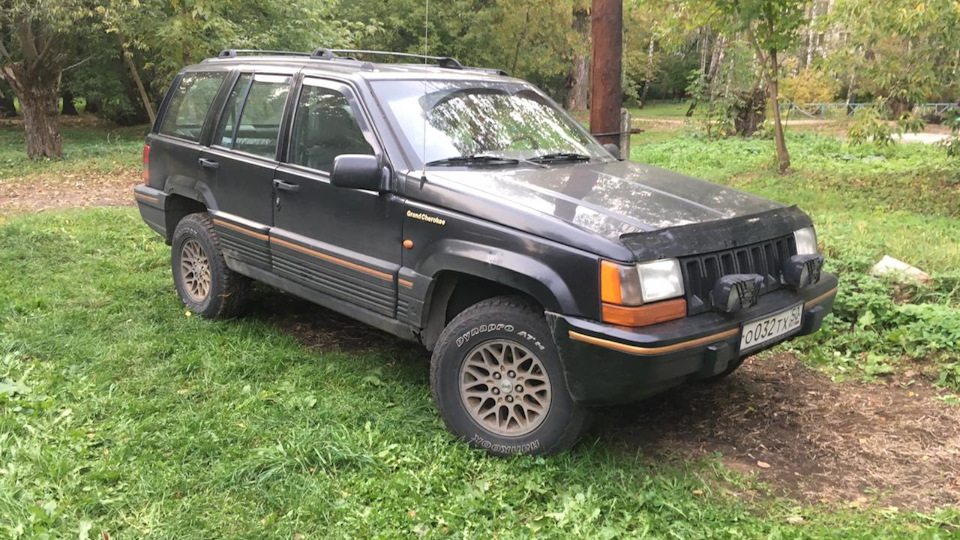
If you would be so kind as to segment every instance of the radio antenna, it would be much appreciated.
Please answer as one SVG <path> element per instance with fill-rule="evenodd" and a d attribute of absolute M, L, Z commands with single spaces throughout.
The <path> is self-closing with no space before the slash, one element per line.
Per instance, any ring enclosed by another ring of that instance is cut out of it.
<path fill-rule="evenodd" d="M 425 13 L 424 38 L 423 51 L 424 57 L 423 61 L 424 65 L 423 74 L 423 102 L 420 108 L 427 102 L 426 98 L 427 92 L 427 67 L 429 48 L 429 0 L 425 0 Z M 427 159 L 426 155 L 427 119 L 427 111 L 422 109 L 423 121 L 422 146 L 422 161 L 423 163 L 420 187 L 422 189 L 427 180 L 425 172 L 426 163 Z"/>

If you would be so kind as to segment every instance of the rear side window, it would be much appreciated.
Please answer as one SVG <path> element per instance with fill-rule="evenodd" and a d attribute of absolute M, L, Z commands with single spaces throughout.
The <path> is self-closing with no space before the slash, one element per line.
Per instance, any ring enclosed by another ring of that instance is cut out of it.
<path fill-rule="evenodd" d="M 291 78 L 287 76 L 244 74 L 240 76 L 227 101 L 213 140 L 214 144 L 268 158 L 275 159 L 280 127 L 286 101 L 290 88 Z"/>
<path fill-rule="evenodd" d="M 242 106 L 252 78 L 252 74 L 242 74 L 238 79 L 228 98 L 216 132 L 212 142 L 213 145 L 217 145 L 229 148 L 233 148 L 233 140 L 238 119 L 242 110 Z"/>
<path fill-rule="evenodd" d="M 214 73 L 188 73 L 183 76 L 169 103 L 159 130 L 160 133 L 193 141 L 199 141 L 204 121 L 211 104 L 215 98 L 226 73 L 218 72 Z"/>
<path fill-rule="evenodd" d="M 373 149 L 367 141 L 347 99 L 341 92 L 320 86 L 316 86 L 308 79 L 304 83 L 294 122 L 290 159 L 292 163 L 327 172 L 331 171 L 334 158 L 342 154 L 359 154 L 374 155 Z"/>

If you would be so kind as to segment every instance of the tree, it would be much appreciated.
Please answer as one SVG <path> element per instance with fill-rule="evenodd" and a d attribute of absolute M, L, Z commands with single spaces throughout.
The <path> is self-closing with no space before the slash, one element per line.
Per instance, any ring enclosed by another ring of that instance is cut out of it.
<path fill-rule="evenodd" d="M 16 117 L 17 113 L 15 105 L 13 91 L 8 85 L 2 83 L 2 78 L 0 78 L 0 118 L 9 118 Z"/>
<path fill-rule="evenodd" d="M 0 13 L 0 63 L 0 77 L 10 85 L 19 100 L 25 128 L 27 153 L 31 157 L 60 157 L 62 153 L 59 119 L 59 89 L 62 72 L 69 58 L 68 43 L 78 23 L 82 23 L 89 15 L 77 0 L 61 0 L 57 2 L 47 2 L 40 0 L 14 0 L 2 3 L 4 8 Z"/>
<path fill-rule="evenodd" d="M 565 101 L 565 109 L 570 110 L 586 110 L 588 105 L 590 78 L 590 11 L 586 5 L 576 5 L 573 9 L 573 38 L 570 47 L 574 51 L 572 63 L 567 80 L 567 95 Z"/>
<path fill-rule="evenodd" d="M 779 106 L 779 86 L 781 53 L 796 45 L 800 39 L 800 31 L 806 22 L 805 17 L 807 2 L 795 0 L 721 0 L 717 2 L 721 10 L 730 17 L 733 29 L 743 33 L 754 50 L 766 82 L 769 107 L 773 114 L 774 120 L 776 152 L 778 169 L 782 173 L 786 172 L 790 165 L 790 157 L 786 144 Z"/>
<path fill-rule="evenodd" d="M 955 0 L 931 0 L 924 2 L 909 0 L 839 0 L 829 18 L 831 24 L 842 31 L 846 37 L 845 45 L 836 49 L 827 58 L 827 66 L 846 81 L 848 74 L 856 73 L 857 94 L 880 98 L 891 119 L 898 120 L 911 109 L 913 104 L 930 99 L 949 101 L 960 96 L 960 19 L 960 8 Z"/>

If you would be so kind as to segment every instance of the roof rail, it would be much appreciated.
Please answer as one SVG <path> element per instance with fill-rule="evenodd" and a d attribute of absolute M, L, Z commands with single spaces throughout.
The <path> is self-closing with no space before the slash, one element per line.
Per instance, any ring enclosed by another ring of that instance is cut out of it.
<path fill-rule="evenodd" d="M 294 56 L 311 56 L 311 53 L 292 51 L 268 50 L 244 49 L 224 49 L 218 54 L 218 58 L 235 58 L 241 55 L 271 55 Z"/>
<path fill-rule="evenodd" d="M 414 58 L 424 60 L 432 60 L 440 67 L 452 69 L 464 69 L 464 66 L 458 61 L 451 57 L 445 57 L 424 55 L 409 53 L 371 50 L 340 49 L 318 48 L 311 53 L 310 57 L 320 59 L 331 60 L 337 58 L 344 58 L 337 55 L 342 53 L 349 54 L 366 54 L 404 58 Z"/>
<path fill-rule="evenodd" d="M 459 61 L 452 57 L 434 56 L 398 52 L 371 50 L 349 49 L 334 49 L 321 47 L 316 49 L 311 53 L 292 51 L 245 49 L 222 49 L 216 58 L 223 59 L 230 59 L 245 55 L 255 56 L 260 55 L 289 56 L 307 57 L 320 60 L 342 60 L 357 61 L 358 59 L 351 55 L 375 55 L 431 61 L 435 65 L 440 68 L 470 71 L 506 76 L 507 72 L 501 69 L 463 66 Z"/>

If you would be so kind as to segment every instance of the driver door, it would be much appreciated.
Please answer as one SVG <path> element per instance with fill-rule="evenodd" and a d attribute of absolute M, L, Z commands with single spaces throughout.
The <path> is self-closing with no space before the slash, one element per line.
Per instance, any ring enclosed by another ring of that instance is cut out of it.
<path fill-rule="evenodd" d="M 331 308 L 342 302 L 394 318 L 396 312 L 397 276 L 401 260 L 402 205 L 394 194 L 337 187 L 331 184 L 330 175 L 334 158 L 342 154 L 383 155 L 352 91 L 344 84 L 305 76 L 296 101 L 286 158 L 275 171 L 273 226 L 270 236 L 273 270 L 277 275 L 294 281 L 331 299 Z"/>

